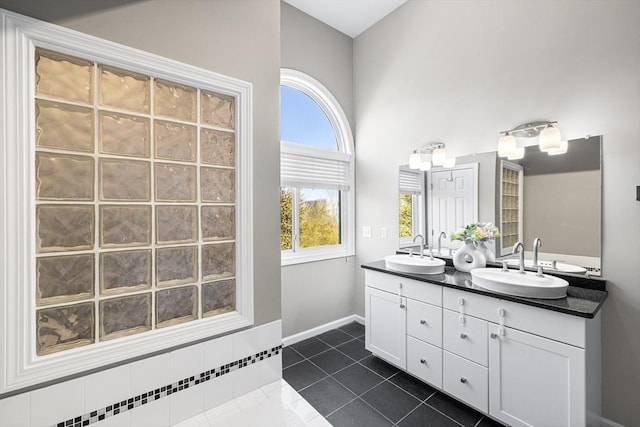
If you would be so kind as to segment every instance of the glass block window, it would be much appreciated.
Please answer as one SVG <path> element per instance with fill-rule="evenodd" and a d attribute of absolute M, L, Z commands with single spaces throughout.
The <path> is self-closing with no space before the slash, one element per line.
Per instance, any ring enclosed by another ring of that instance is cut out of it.
<path fill-rule="evenodd" d="M 36 353 L 40 356 L 224 314 L 236 310 L 236 97 L 57 52 L 36 48 L 35 53 L 35 256 L 36 293 L 35 297 Z"/>

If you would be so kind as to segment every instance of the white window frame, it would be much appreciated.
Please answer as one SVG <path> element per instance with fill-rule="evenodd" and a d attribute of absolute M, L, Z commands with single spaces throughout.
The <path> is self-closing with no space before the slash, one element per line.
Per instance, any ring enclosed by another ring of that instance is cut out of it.
<path fill-rule="evenodd" d="M 418 185 L 418 189 L 412 188 L 410 189 L 404 188 L 402 181 L 400 180 L 399 185 L 398 202 L 401 193 L 412 194 L 412 237 L 399 237 L 399 247 L 404 248 L 414 246 L 417 244 L 413 242 L 413 238 L 417 235 L 422 234 L 426 240 L 428 238 L 423 234 L 425 221 L 424 212 L 425 200 L 424 196 L 425 190 L 424 186 L 425 178 L 423 172 L 411 170 L 406 166 L 400 166 L 400 174 L 405 173 L 411 173 L 416 175 Z"/>
<path fill-rule="evenodd" d="M 355 231 L 354 146 L 353 135 L 346 115 L 338 102 L 328 89 L 318 81 L 305 73 L 292 69 L 282 68 L 281 73 L 281 85 L 296 89 L 307 95 L 318 104 L 327 117 L 333 128 L 336 138 L 338 151 L 321 149 L 285 141 L 281 141 L 281 153 L 293 153 L 323 159 L 331 159 L 348 163 L 348 189 L 341 189 L 340 206 L 341 222 L 340 227 L 341 231 L 340 244 L 310 248 L 295 248 L 281 251 L 281 265 L 290 265 L 355 255 Z M 293 233 L 292 240 L 296 241 L 297 218 L 293 218 Z M 291 187 L 282 182 L 282 187 Z M 297 188 L 310 188 L 302 185 Z"/>
<path fill-rule="evenodd" d="M 3 133 L 0 143 L 0 394 L 57 380 L 79 373 L 164 350 L 252 325 L 254 321 L 253 286 L 252 151 L 252 84 L 138 50 L 0 9 L 1 29 L 3 33 L 0 100 L 0 127 Z M 141 73 L 233 96 L 236 100 L 236 311 L 114 340 L 100 342 L 43 356 L 36 355 L 35 284 L 35 180 L 34 176 L 35 154 L 35 65 L 34 52 L 37 47 L 87 59 Z"/>

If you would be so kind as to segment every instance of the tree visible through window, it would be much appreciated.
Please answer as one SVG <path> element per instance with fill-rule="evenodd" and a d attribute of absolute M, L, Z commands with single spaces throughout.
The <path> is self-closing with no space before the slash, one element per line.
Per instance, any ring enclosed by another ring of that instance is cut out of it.
<path fill-rule="evenodd" d="M 408 193 L 400 193 L 399 198 L 399 237 L 413 237 L 413 195 Z"/>
<path fill-rule="evenodd" d="M 412 170 L 406 167 L 401 166 L 399 172 L 399 218 L 399 241 L 401 247 L 412 244 L 412 237 L 422 232 L 423 216 L 423 183 L 424 177 L 421 172 Z"/>
<path fill-rule="evenodd" d="M 280 246 L 284 257 L 291 262 L 305 261 L 343 255 L 352 246 L 347 225 L 352 219 L 348 201 L 352 199 L 352 141 L 346 118 L 336 101 L 320 83 L 301 73 L 283 69 L 281 92 L 281 221 Z"/>

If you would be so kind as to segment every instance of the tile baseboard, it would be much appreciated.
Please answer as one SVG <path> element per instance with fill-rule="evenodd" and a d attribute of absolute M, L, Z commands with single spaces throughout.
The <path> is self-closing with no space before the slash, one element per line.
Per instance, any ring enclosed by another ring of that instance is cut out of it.
<path fill-rule="evenodd" d="M 282 343 L 285 347 L 296 343 L 312 337 L 347 324 L 354 322 L 364 325 L 365 321 L 364 317 L 355 314 L 330 322 L 326 323 L 299 333 L 283 338 Z"/>

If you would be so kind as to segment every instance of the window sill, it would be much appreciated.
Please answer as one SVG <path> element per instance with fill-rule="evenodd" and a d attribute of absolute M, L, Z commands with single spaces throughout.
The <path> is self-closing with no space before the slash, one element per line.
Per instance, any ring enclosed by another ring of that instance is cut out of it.
<path fill-rule="evenodd" d="M 352 250 L 340 250 L 317 251 L 315 250 L 305 253 L 295 253 L 287 251 L 281 252 L 281 266 L 285 266 L 301 264 L 322 261 L 339 258 L 354 256 L 355 252 Z"/>

